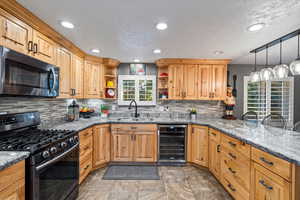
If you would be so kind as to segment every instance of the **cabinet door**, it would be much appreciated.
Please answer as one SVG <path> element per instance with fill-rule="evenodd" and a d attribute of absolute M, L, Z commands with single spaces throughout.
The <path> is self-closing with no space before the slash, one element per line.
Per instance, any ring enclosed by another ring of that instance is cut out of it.
<path fill-rule="evenodd" d="M 93 128 L 93 168 L 102 167 L 100 166 L 110 161 L 110 126 L 108 125 L 101 125 Z"/>
<path fill-rule="evenodd" d="M 253 165 L 253 179 L 254 183 L 252 184 L 253 190 L 253 195 L 252 199 L 255 200 L 290 200 L 291 198 L 290 187 L 290 183 L 281 177 L 269 171 L 263 167 L 255 163 Z"/>
<path fill-rule="evenodd" d="M 65 49 L 61 48 L 59 48 L 58 51 L 58 60 L 57 64 L 60 69 L 60 79 L 59 77 L 60 83 L 60 93 L 59 97 L 64 98 L 69 98 L 71 94 L 71 86 L 70 88 L 71 78 L 70 74 L 71 72 L 71 62 L 72 56 L 70 52 Z"/>
<path fill-rule="evenodd" d="M 198 66 L 196 65 L 184 65 L 183 68 L 184 79 L 183 94 L 183 98 L 187 100 L 193 100 L 198 98 Z"/>
<path fill-rule="evenodd" d="M 199 65 L 198 70 L 198 99 L 203 100 L 209 100 L 210 96 L 211 88 L 211 76 L 212 66 L 210 65 Z"/>
<path fill-rule="evenodd" d="M 129 132 L 120 132 L 116 133 L 112 133 L 112 140 L 113 150 L 112 157 L 112 161 L 133 161 L 133 134 L 132 134 Z"/>
<path fill-rule="evenodd" d="M 87 61 L 85 64 L 84 83 L 85 91 L 85 98 L 99 98 L 100 94 L 99 95 L 100 85 L 100 65 L 97 63 Z"/>
<path fill-rule="evenodd" d="M 171 65 L 169 69 L 169 98 L 172 99 L 182 99 L 182 95 L 183 79 L 183 66 L 181 65 Z"/>
<path fill-rule="evenodd" d="M 208 167 L 208 129 L 207 127 L 199 126 L 193 126 L 192 129 L 192 136 L 191 140 L 192 146 L 192 162 L 194 162 L 196 164 L 206 167 Z"/>
<path fill-rule="evenodd" d="M 212 68 L 211 90 L 212 94 L 212 99 L 215 100 L 224 100 L 226 96 L 227 80 L 227 65 L 213 65 Z"/>
<path fill-rule="evenodd" d="M 23 179 L 21 179 L 16 182 L 12 184 L 7 188 L 5 190 L 1 191 L 0 195 L 0 199 L 7 200 L 25 200 L 25 180 Z"/>
<path fill-rule="evenodd" d="M 220 145 L 217 141 L 213 139 L 209 139 L 209 169 L 218 179 L 220 176 L 220 169 L 221 171 L 220 164 L 220 156 L 221 154 L 220 149 Z"/>
<path fill-rule="evenodd" d="M 36 58 L 48 63 L 56 65 L 56 60 L 57 44 L 49 38 L 41 33 L 35 30 L 33 31 L 34 55 Z"/>
<path fill-rule="evenodd" d="M 71 72 L 72 70 L 71 76 L 72 74 L 71 81 L 71 88 L 73 89 L 73 93 L 72 95 L 76 98 L 83 98 L 83 90 L 84 82 L 83 84 L 84 78 L 84 68 L 83 59 L 75 55 L 73 55 L 72 58 L 72 63 Z"/>
<path fill-rule="evenodd" d="M 134 135 L 135 144 L 134 145 L 134 161 L 141 162 L 156 162 L 157 160 L 157 136 L 156 132 L 139 132 Z"/>
<path fill-rule="evenodd" d="M 0 16 L 0 32 L 1 36 L 0 40 L 0 44 L 6 47 L 14 50 L 24 54 L 29 54 L 31 50 L 32 46 L 32 28 L 26 24 L 17 19 L 13 19 L 13 17 L 10 18 L 10 19 Z M 1 10 L 0 14 L 5 14 L 5 12 Z"/>
<path fill-rule="evenodd" d="M 104 93 L 105 95 L 105 87 L 104 70 L 105 66 L 101 64 L 100 66 L 99 64 L 99 71 L 98 80 L 98 84 L 99 96 L 100 98 L 104 98 L 105 97 Z"/>

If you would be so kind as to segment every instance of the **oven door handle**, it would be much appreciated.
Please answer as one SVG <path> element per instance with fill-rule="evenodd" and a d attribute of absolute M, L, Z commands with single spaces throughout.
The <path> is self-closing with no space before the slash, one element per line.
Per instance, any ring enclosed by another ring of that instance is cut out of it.
<path fill-rule="evenodd" d="M 76 145 L 69 149 L 67 151 L 51 160 L 47 161 L 47 162 L 40 165 L 35 168 L 38 172 L 39 171 L 51 164 L 54 163 L 69 153 L 79 146 L 79 144 L 76 144 Z"/>

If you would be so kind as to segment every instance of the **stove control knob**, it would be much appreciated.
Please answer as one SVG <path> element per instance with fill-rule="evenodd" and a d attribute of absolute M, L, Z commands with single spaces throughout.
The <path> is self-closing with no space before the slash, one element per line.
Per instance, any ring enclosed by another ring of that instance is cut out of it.
<path fill-rule="evenodd" d="M 72 136 L 69 140 L 69 141 L 72 145 L 74 142 L 74 138 Z"/>
<path fill-rule="evenodd" d="M 66 148 L 67 147 L 67 143 L 65 142 L 61 142 L 60 147 L 62 148 Z"/>
<path fill-rule="evenodd" d="M 50 150 L 51 153 L 53 154 L 57 153 L 57 148 L 55 147 L 51 147 Z"/>
<path fill-rule="evenodd" d="M 80 141 L 79 140 L 78 136 L 74 136 L 75 143 L 76 142 Z"/>
<path fill-rule="evenodd" d="M 50 156 L 50 155 L 49 151 L 45 151 L 42 153 L 42 157 L 45 158 L 49 158 Z"/>

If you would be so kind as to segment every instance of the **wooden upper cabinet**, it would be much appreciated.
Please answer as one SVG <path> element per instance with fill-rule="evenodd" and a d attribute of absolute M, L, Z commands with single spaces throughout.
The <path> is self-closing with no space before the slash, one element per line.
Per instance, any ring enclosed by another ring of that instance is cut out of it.
<path fill-rule="evenodd" d="M 59 97 L 64 98 L 69 98 L 71 94 L 71 90 L 70 86 L 71 82 L 71 75 L 70 77 L 71 67 L 72 55 L 70 52 L 63 48 L 59 48 L 57 52 L 57 64 L 60 69 L 60 79 L 59 77 L 60 85 L 60 93 Z"/>
<path fill-rule="evenodd" d="M 32 38 L 32 33 L 33 29 L 29 26 L 21 21 L 10 15 L 1 9 L 0 10 L 0 32 L 1 36 L 0 40 L 0 44 L 6 47 L 14 50 L 24 54 L 28 54 L 32 48 L 33 47 Z"/>
<path fill-rule="evenodd" d="M 182 93 L 183 78 L 183 65 L 171 65 L 169 69 L 169 99 L 181 99 L 183 98 Z"/>
<path fill-rule="evenodd" d="M 156 162 L 157 160 L 157 134 L 154 130 L 154 132 L 137 132 L 134 136 L 134 143 L 135 141 L 134 150 L 134 161 L 139 162 Z"/>
<path fill-rule="evenodd" d="M 192 156 L 192 162 L 199 165 L 206 167 L 208 167 L 208 128 L 204 126 L 198 126 L 194 125 L 196 126 L 192 126 L 192 131 L 191 142 L 192 148 L 191 146 Z"/>
<path fill-rule="evenodd" d="M 100 81 L 101 65 L 98 63 L 90 61 L 85 61 L 84 72 L 84 97 L 87 98 L 99 98 L 100 96 L 100 86 L 101 82 Z"/>
<path fill-rule="evenodd" d="M 211 69 L 212 69 L 211 76 L 211 96 L 213 100 L 224 100 L 226 97 L 227 79 L 227 65 L 213 65 Z"/>
<path fill-rule="evenodd" d="M 73 54 L 72 57 L 71 77 L 71 93 L 74 98 L 83 98 L 84 96 L 84 63 L 83 58 L 81 58 Z"/>
<path fill-rule="evenodd" d="M 110 136 L 111 138 L 110 129 L 110 125 L 98 125 L 93 128 L 93 167 L 94 169 L 100 167 L 104 164 L 108 163 L 110 160 Z"/>
<path fill-rule="evenodd" d="M 52 40 L 38 31 L 34 30 L 33 33 L 33 51 L 34 55 L 36 58 L 48 63 L 53 64 L 57 63 L 56 62 L 56 57 L 57 47 L 58 45 Z"/>
<path fill-rule="evenodd" d="M 198 68 L 198 99 L 203 100 L 208 100 L 210 99 L 211 83 L 211 66 L 209 65 L 199 65 Z"/>
<path fill-rule="evenodd" d="M 184 81 L 182 87 L 183 87 L 182 92 L 183 99 L 189 100 L 193 100 L 198 99 L 198 65 L 186 65 L 182 67 L 184 68 L 183 69 Z"/>

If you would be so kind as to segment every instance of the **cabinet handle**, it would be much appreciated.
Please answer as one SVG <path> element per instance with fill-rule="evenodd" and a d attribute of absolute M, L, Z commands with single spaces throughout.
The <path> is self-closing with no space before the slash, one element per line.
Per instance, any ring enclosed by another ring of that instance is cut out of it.
<path fill-rule="evenodd" d="M 88 150 L 90 148 L 88 146 L 84 148 L 84 151 Z"/>
<path fill-rule="evenodd" d="M 236 144 L 230 141 L 228 142 L 232 147 L 236 147 Z"/>
<path fill-rule="evenodd" d="M 266 184 L 264 180 L 259 180 L 259 183 L 265 187 L 265 188 L 269 190 L 273 190 L 273 187 Z"/>
<path fill-rule="evenodd" d="M 214 136 L 216 136 L 216 133 L 212 132 L 210 133 Z"/>
<path fill-rule="evenodd" d="M 137 129 L 137 127 L 131 127 L 131 129 Z"/>
<path fill-rule="evenodd" d="M 274 163 L 265 159 L 264 157 L 260 157 L 260 160 L 269 165 L 272 166 L 274 165 Z"/>
<path fill-rule="evenodd" d="M 236 159 L 236 156 L 231 153 L 228 153 L 228 155 L 234 159 Z"/>
<path fill-rule="evenodd" d="M 217 152 L 220 153 L 221 152 L 220 149 L 221 145 L 219 143 L 217 146 Z"/>
<path fill-rule="evenodd" d="M 228 168 L 228 169 L 232 174 L 236 174 L 236 170 L 235 172 L 232 168 Z"/>
<path fill-rule="evenodd" d="M 228 188 L 234 192 L 237 190 L 231 185 L 233 184 L 228 184 L 228 186 L 227 184 Z"/>
<path fill-rule="evenodd" d="M 88 169 L 90 165 L 87 165 L 84 169 L 84 171 Z"/>
<path fill-rule="evenodd" d="M 33 47 L 34 45 L 33 51 L 35 54 L 38 53 L 38 47 L 37 43 L 34 43 Z"/>
<path fill-rule="evenodd" d="M 33 41 L 29 41 L 28 44 L 28 52 L 34 51 L 33 50 Z"/>

